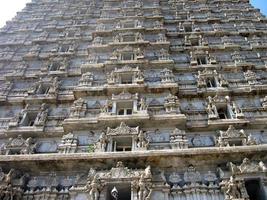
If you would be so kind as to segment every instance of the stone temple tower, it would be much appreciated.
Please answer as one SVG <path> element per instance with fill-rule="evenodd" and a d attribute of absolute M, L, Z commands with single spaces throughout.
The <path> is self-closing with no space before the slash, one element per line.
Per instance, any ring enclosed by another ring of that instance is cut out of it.
<path fill-rule="evenodd" d="M 16 17 L 0 30 L 0 200 L 267 200 L 267 19 L 261 13 L 250 5 L 249 0 L 32 0 Z"/>

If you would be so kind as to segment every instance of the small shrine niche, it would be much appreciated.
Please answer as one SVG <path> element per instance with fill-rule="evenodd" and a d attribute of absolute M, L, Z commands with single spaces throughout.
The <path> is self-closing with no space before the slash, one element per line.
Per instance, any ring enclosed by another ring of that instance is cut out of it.
<path fill-rule="evenodd" d="M 208 51 L 198 51 L 192 52 L 191 50 L 190 55 L 191 62 L 190 63 L 192 67 L 194 66 L 198 66 L 211 64 L 215 64 L 217 63 L 214 57 L 212 57 Z"/>
<path fill-rule="evenodd" d="M 164 105 L 166 113 L 171 114 L 171 113 L 174 114 L 179 114 L 180 112 L 180 101 L 179 101 L 177 96 L 170 94 L 165 98 L 164 103 Z"/>
<path fill-rule="evenodd" d="M 87 73 L 83 73 L 81 79 L 79 81 L 79 86 L 82 87 L 89 87 L 93 86 L 94 78 L 94 77 L 93 73 L 89 72 L 85 72 Z"/>
<path fill-rule="evenodd" d="M 94 169 L 90 169 L 89 173 L 88 173 L 86 185 L 83 187 L 76 186 L 72 188 L 74 196 L 77 195 L 76 191 L 85 191 L 88 195 L 89 199 L 102 200 L 114 200 L 119 199 L 128 200 L 132 200 L 136 199 L 141 200 L 150 200 L 152 193 L 153 189 L 152 180 L 152 175 L 150 166 L 143 170 L 135 169 L 130 169 L 127 167 L 125 167 L 123 163 L 119 161 L 116 166 L 106 171 L 97 171 Z"/>
<path fill-rule="evenodd" d="M 114 36 L 113 38 L 113 42 L 116 43 L 122 43 L 143 42 L 144 40 L 143 34 L 139 32 L 136 33 L 132 32 L 127 32 L 125 33 L 120 33 Z"/>
<path fill-rule="evenodd" d="M 240 119 L 244 118 L 244 115 L 241 109 L 235 102 L 231 102 L 229 96 L 222 97 L 218 97 L 217 95 L 213 97 L 208 96 L 210 97 L 206 98 L 208 99 L 206 110 L 208 114 L 209 119 L 219 119 L 223 120 L 228 119 Z"/>
<path fill-rule="evenodd" d="M 13 155 L 30 154 L 34 154 L 36 149 L 36 145 L 34 141 L 31 137 L 26 139 L 26 140 L 20 135 L 19 134 L 17 138 L 10 138 L 1 148 L 1 154 L 9 155 Z"/>
<path fill-rule="evenodd" d="M 139 127 L 132 128 L 128 126 L 124 123 L 122 122 L 119 127 L 115 128 L 116 129 L 108 128 L 107 127 L 107 131 L 102 133 L 97 141 L 94 146 L 95 152 L 117 152 L 147 150 L 148 148 L 149 143 L 146 136 L 146 135 L 143 131 L 139 129 Z"/>
<path fill-rule="evenodd" d="M 138 20 L 122 20 L 124 21 L 119 21 L 116 25 L 116 29 L 131 29 L 142 28 L 143 26 L 143 22 L 142 22 Z"/>
<path fill-rule="evenodd" d="M 51 95 L 56 96 L 58 92 L 59 88 L 59 82 L 57 77 L 52 78 L 51 77 L 47 78 L 40 79 L 40 81 L 35 84 L 35 86 L 28 91 L 29 95 L 36 95 L 40 96 L 45 95 L 43 96 Z"/>
<path fill-rule="evenodd" d="M 258 162 L 254 162 L 247 158 L 244 158 L 242 163 L 239 165 L 229 162 L 227 165 L 230 172 L 229 177 L 224 177 L 223 181 L 220 183 L 222 191 L 224 192 L 226 200 L 237 199 L 255 199 L 262 200 L 266 199 L 266 193 L 264 189 L 264 180 L 266 177 L 266 173 L 267 169 L 265 165 L 262 161 Z"/>
<path fill-rule="evenodd" d="M 170 135 L 170 144 L 172 149 L 181 149 L 188 148 L 188 139 L 187 139 L 185 131 L 180 130 L 176 128 Z"/>
<path fill-rule="evenodd" d="M 76 136 L 72 133 L 69 133 L 65 135 L 62 138 L 61 142 L 58 146 L 58 152 L 61 153 L 65 154 L 68 153 L 75 153 L 77 152 L 78 144 L 78 137 Z"/>
<path fill-rule="evenodd" d="M 206 69 L 202 71 L 198 71 L 198 75 L 196 76 L 197 80 L 198 89 L 199 88 L 213 88 L 222 87 L 226 87 L 228 86 L 228 82 L 227 81 L 222 74 L 218 74 L 216 70 L 208 70 Z"/>
<path fill-rule="evenodd" d="M 134 94 L 132 94 L 125 92 L 123 92 L 118 95 L 114 95 L 113 93 L 111 100 L 108 100 L 106 104 L 102 109 L 101 112 L 102 110 L 101 114 L 118 115 L 124 115 L 143 114 L 147 114 L 147 105 L 144 98 L 139 98 L 139 97 L 138 93 Z"/>
<path fill-rule="evenodd" d="M 240 146 L 251 145 L 255 145 L 258 143 L 252 135 L 247 135 L 242 128 L 242 130 L 237 130 L 233 127 L 235 126 L 230 125 L 228 129 L 225 131 L 220 131 L 220 135 L 217 140 L 217 146 L 223 147 L 230 146 Z"/>
<path fill-rule="evenodd" d="M 139 48 L 134 48 L 127 46 L 126 47 L 122 49 L 118 49 L 114 51 L 113 50 L 113 54 L 110 59 L 112 61 L 136 61 L 142 59 L 144 59 L 144 51 Z"/>
<path fill-rule="evenodd" d="M 114 68 L 116 69 L 107 74 L 107 81 L 109 85 L 120 84 L 140 84 L 144 83 L 144 75 L 142 71 L 137 67 L 135 68 L 133 68 L 126 66 L 120 69 Z"/>
<path fill-rule="evenodd" d="M 34 106 L 36 105 L 30 106 L 28 103 L 23 110 L 11 120 L 9 124 L 9 128 L 22 127 L 34 127 L 41 126 L 43 127 L 47 119 L 48 113 L 48 111 L 46 107 L 46 104 L 42 104 L 41 106 Z"/>
<path fill-rule="evenodd" d="M 48 61 L 47 66 L 41 69 L 42 72 L 52 74 L 60 72 L 63 73 L 61 72 L 66 72 L 67 70 L 67 66 L 68 68 L 69 62 L 67 58 L 65 58 L 67 57 L 63 58 L 57 57 L 59 58 L 50 59 L 50 61 Z"/>

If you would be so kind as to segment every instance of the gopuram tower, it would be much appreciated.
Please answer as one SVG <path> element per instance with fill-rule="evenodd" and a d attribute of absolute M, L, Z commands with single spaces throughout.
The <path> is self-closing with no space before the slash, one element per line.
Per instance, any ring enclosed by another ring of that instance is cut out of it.
<path fill-rule="evenodd" d="M 16 17 L 0 30 L 0 200 L 267 200 L 267 32 L 267 18 L 249 4 L 249 0 L 32 0 Z"/>

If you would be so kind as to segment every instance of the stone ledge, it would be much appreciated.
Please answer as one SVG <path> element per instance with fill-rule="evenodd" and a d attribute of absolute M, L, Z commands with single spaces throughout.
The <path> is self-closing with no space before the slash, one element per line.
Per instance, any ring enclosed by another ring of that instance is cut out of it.
<path fill-rule="evenodd" d="M 43 154 L 21 155 L 0 155 L 0 162 L 14 162 L 31 161 L 35 162 L 40 161 L 75 161 L 79 160 L 88 161 L 96 159 L 104 160 L 105 159 L 114 159 L 137 158 L 141 158 L 164 157 L 166 156 L 171 157 L 182 157 L 206 155 L 213 155 L 213 156 L 225 154 L 248 153 L 255 153 L 260 152 L 262 153 L 267 151 L 267 143 L 262 145 L 249 146 L 229 147 L 216 147 L 194 148 L 185 149 L 155 150 L 142 151 L 122 152 L 86 153 L 81 153 L 59 154 Z"/>

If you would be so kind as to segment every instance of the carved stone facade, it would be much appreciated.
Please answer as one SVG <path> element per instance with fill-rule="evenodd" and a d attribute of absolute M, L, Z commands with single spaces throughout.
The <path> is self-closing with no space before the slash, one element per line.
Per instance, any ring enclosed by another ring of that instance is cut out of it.
<path fill-rule="evenodd" d="M 267 19 L 246 0 L 79 0 L 33 0 L 0 30 L 0 117 L 0 200 L 170 200 L 267 200 L 267 170 L 266 166 L 267 136 Z"/>

